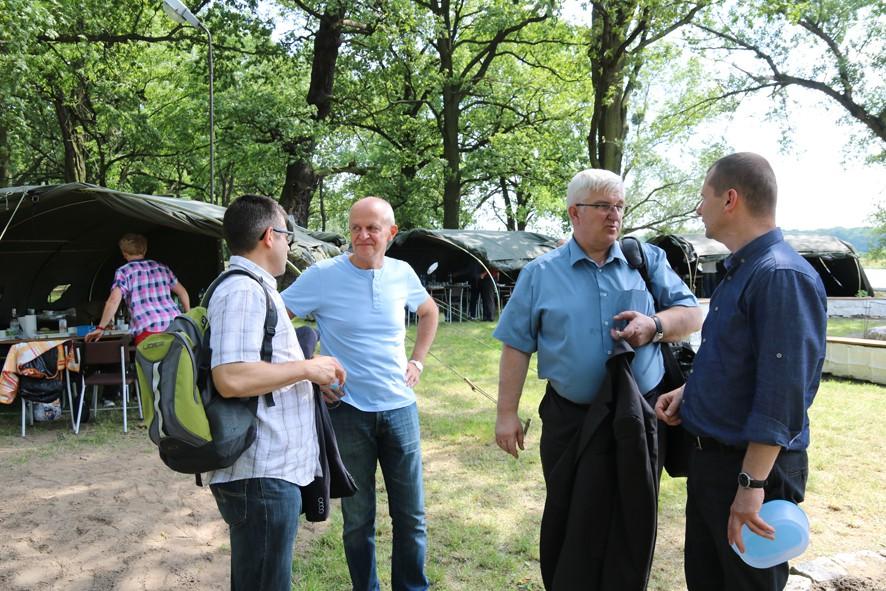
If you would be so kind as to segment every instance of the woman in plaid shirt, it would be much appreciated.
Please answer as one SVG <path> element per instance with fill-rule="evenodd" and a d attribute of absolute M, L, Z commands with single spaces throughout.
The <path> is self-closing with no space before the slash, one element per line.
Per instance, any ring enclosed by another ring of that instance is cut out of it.
<path fill-rule="evenodd" d="M 130 317 L 130 330 L 136 345 L 151 334 L 164 331 L 175 316 L 183 312 L 173 299 L 172 294 L 178 296 L 184 312 L 188 311 L 190 306 L 188 293 L 166 264 L 144 258 L 147 251 L 147 239 L 141 234 L 128 233 L 121 238 L 118 244 L 127 263 L 117 269 L 111 292 L 105 304 L 99 325 L 85 337 L 90 342 L 98 339 L 114 317 L 121 302 L 125 299 Z"/>

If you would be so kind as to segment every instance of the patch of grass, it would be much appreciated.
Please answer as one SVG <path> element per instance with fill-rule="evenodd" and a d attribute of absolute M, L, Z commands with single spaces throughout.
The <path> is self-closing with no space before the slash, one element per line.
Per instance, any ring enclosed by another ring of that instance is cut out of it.
<path fill-rule="evenodd" d="M 886 268 L 886 255 L 879 252 L 869 252 L 859 257 L 863 268 L 878 269 Z"/>
<path fill-rule="evenodd" d="M 538 559 L 538 536 L 545 495 L 538 450 L 541 425 L 536 412 L 545 384 L 535 378 L 534 360 L 521 402 L 521 415 L 532 419 L 525 450 L 517 461 L 500 451 L 494 443 L 495 406 L 454 371 L 491 396 L 496 398 L 500 345 L 491 336 L 493 323 L 442 324 L 417 391 L 421 423 L 429 539 L 426 568 L 433 588 L 448 591 L 542 590 Z M 886 415 L 886 387 L 829 379 L 824 380 L 810 413 L 812 432 L 809 481 L 804 506 L 812 525 L 812 542 L 803 560 L 845 551 L 886 549 L 886 523 L 881 513 L 883 481 L 882 457 L 886 456 L 886 440 L 882 436 L 882 420 Z M 36 454 L 64 458 L 91 448 L 124 445 L 127 437 L 147 438 L 134 419 L 128 436 L 121 433 L 120 412 L 101 412 L 97 423 L 91 423 L 76 437 L 63 421 L 29 427 L 26 440 L 18 437 L 18 405 L 0 411 L 0 469 L 6 462 L 25 462 Z M 341 543 L 341 516 L 337 506 L 327 524 L 301 524 L 293 566 L 293 588 L 302 591 L 337 591 L 351 588 Z M 661 484 L 658 540 L 649 589 L 665 591 L 684 590 L 682 567 L 685 480 L 664 477 Z M 378 568 L 383 588 L 390 588 L 391 527 L 384 484 L 379 470 L 377 481 L 378 498 L 377 539 Z"/>
<path fill-rule="evenodd" d="M 834 337 L 843 337 L 864 338 L 866 331 L 870 328 L 886 324 L 886 320 L 870 318 L 829 318 L 827 325 L 827 335 Z"/>
<path fill-rule="evenodd" d="M 58 420 L 26 426 L 26 438 L 21 438 L 21 403 L 18 400 L 11 406 L 0 405 L 0 446 L 5 450 L 14 450 L 0 456 L 0 467 L 7 462 L 22 464 L 35 457 L 44 458 L 69 454 L 73 451 L 92 449 L 98 447 L 112 447 L 123 444 L 126 438 L 147 438 L 146 431 L 141 427 L 136 410 L 129 409 L 129 433 L 122 433 L 122 409 L 100 410 L 89 423 L 82 423 L 79 435 L 72 433 L 70 417 L 67 412 Z"/>
<path fill-rule="evenodd" d="M 881 458 L 886 457 L 886 441 L 883 437 L 883 419 L 886 415 L 886 388 L 871 384 L 832 379 L 823 382 L 809 415 L 812 427 L 809 455 L 810 473 L 804 507 L 809 514 L 811 526 L 811 551 L 818 555 L 862 549 L 886 550 L 886 522 L 882 510 L 884 478 Z"/>

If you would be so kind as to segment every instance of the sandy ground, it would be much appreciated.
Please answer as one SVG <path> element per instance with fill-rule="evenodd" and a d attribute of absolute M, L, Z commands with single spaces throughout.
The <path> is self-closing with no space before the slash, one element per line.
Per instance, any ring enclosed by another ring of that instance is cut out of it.
<path fill-rule="evenodd" d="M 0 522 L 0 589 L 11 591 L 23 590 L 95 590 L 221 589 L 229 587 L 229 560 L 227 531 L 208 488 L 198 488 L 189 476 L 176 474 L 162 464 L 142 431 L 133 433 L 116 446 L 104 446 L 98 449 L 82 447 L 76 454 L 31 457 L 25 462 L 10 461 L 11 449 L 0 446 L 3 495 Z M 57 437 L 54 432 L 38 429 L 27 437 L 35 446 L 41 437 Z M 12 442 L 20 446 L 28 440 Z"/>
<path fill-rule="evenodd" d="M 127 436 L 99 446 L 78 445 L 70 450 L 52 451 L 66 426 L 60 424 L 30 428 L 26 440 L 15 436 L 0 438 L 0 481 L 3 495 L 0 504 L 0 591 L 212 590 L 229 588 L 229 558 L 227 528 L 219 516 L 209 488 L 198 488 L 190 476 L 175 473 L 164 466 L 143 430 L 136 427 Z M 860 570 L 842 582 L 814 587 L 818 590 L 886 589 L 882 562 L 873 570 Z M 660 530 L 657 558 L 679 561 L 682 527 Z M 882 554 L 882 540 L 873 540 L 860 529 L 838 528 L 850 535 L 839 544 L 846 550 L 875 547 Z M 300 522 L 297 553 L 328 525 Z M 812 499 L 806 507 L 814 521 L 834 523 L 834 519 Z M 429 474 L 446 465 L 431 458 L 426 468 Z M 802 559 L 814 558 L 820 553 L 812 551 Z"/>

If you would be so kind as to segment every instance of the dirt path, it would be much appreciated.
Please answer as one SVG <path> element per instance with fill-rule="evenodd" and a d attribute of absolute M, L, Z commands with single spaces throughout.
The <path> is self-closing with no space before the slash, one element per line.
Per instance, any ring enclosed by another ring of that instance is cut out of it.
<path fill-rule="evenodd" d="M 141 431 L 124 438 L 116 446 L 80 447 L 70 453 L 35 454 L 24 462 L 18 460 L 23 440 L 16 441 L 17 452 L 0 444 L 0 461 L 4 501 L 0 510 L 0 589 L 11 591 L 59 590 L 72 591 L 186 589 L 220 589 L 229 587 L 227 533 L 208 488 L 198 488 L 188 476 L 176 474 L 164 467 Z M 28 436 L 35 448 L 41 447 L 41 438 L 55 438 L 55 432 L 36 431 Z"/>

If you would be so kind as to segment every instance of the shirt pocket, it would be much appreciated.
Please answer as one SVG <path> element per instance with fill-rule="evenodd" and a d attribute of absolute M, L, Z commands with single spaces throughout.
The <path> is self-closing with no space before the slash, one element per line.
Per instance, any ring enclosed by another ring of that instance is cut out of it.
<path fill-rule="evenodd" d="M 615 300 L 616 304 L 615 314 L 625 311 L 635 311 L 650 316 L 655 312 L 651 295 L 646 289 L 642 290 L 633 289 L 629 290 L 624 290 L 618 293 L 618 296 Z"/>

